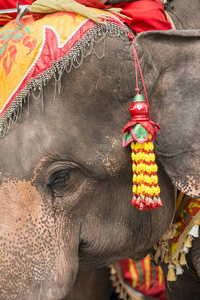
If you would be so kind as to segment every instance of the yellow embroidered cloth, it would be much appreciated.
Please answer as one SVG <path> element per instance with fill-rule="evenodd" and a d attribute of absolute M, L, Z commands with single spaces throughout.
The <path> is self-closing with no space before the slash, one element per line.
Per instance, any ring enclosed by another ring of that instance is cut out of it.
<path fill-rule="evenodd" d="M 0 87 L 0 123 L 8 118 L 14 108 L 28 93 L 35 86 L 39 85 L 38 78 L 42 78 L 43 84 L 51 75 L 53 66 L 57 62 L 62 61 L 66 56 L 70 54 L 72 50 L 92 29 L 97 24 L 93 21 L 86 18 L 81 15 L 67 12 L 57 12 L 57 13 L 46 15 L 42 18 L 37 19 L 31 15 L 26 16 L 21 19 L 22 27 L 18 26 L 14 19 L 0 30 L 0 76 L 1 80 Z M 120 20 L 113 14 L 96 9 L 94 9 L 96 14 L 105 19 L 105 18 L 113 23 L 123 26 Z"/>

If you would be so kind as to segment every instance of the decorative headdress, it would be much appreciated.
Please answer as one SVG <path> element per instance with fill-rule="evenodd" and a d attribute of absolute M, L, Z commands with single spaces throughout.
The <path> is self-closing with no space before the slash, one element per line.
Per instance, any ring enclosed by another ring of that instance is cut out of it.
<path fill-rule="evenodd" d="M 0 45 L 1 49 L 0 62 L 1 85 L 0 86 L 0 138 L 3 138 L 13 124 L 15 124 L 21 115 L 23 103 L 29 103 L 29 98 L 31 94 L 37 101 L 40 97 L 43 108 L 43 87 L 51 78 L 55 78 L 55 87 L 59 88 L 62 75 L 65 71 L 69 73 L 73 67 L 77 68 L 81 65 L 84 58 L 93 53 L 99 58 L 103 58 L 105 49 L 103 47 L 101 55 L 95 51 L 95 44 L 106 39 L 106 35 L 115 36 L 124 40 L 128 40 L 127 33 L 123 26 L 123 24 L 117 16 L 111 13 L 97 9 L 90 9 L 99 18 L 97 23 L 79 14 L 70 13 L 66 11 L 62 12 L 56 12 L 52 14 L 48 14 L 40 18 L 35 17 L 31 14 L 23 17 L 21 20 L 22 27 L 18 25 L 15 20 L 11 21 L 7 25 L 0 29 Z M 106 23 L 99 22 L 106 19 Z"/>
<path fill-rule="evenodd" d="M 130 106 L 129 111 L 132 116 L 131 121 L 123 128 L 123 148 L 130 144 L 131 144 L 132 154 L 131 153 L 132 160 L 133 182 L 133 193 L 132 204 L 141 210 L 151 210 L 163 205 L 160 198 L 160 189 L 158 185 L 157 168 L 155 161 L 155 156 L 153 152 L 154 146 L 152 141 L 156 138 L 157 129 L 160 129 L 159 125 L 151 121 L 151 117 L 150 112 L 148 98 L 139 62 L 136 50 L 133 42 L 133 38 L 131 35 L 130 37 L 132 41 L 135 63 L 136 89 L 136 94 L 131 105 Z M 146 101 L 140 93 L 138 84 L 137 67 L 139 70 L 144 90 Z"/>

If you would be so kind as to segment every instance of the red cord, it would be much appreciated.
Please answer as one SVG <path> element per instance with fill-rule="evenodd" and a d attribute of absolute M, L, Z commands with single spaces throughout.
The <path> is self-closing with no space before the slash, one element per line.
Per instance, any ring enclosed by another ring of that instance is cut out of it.
<path fill-rule="evenodd" d="M 137 54 L 136 49 L 133 43 L 133 42 L 132 40 L 133 52 L 134 54 L 135 68 L 136 85 L 136 89 L 135 89 L 138 95 L 139 91 L 138 80 L 137 69 L 137 65 L 140 73 L 140 74 L 142 82 L 142 83 L 144 90 L 145 96 L 148 106 L 149 119 L 151 120 L 151 116 L 150 112 L 149 103 L 148 97 L 145 85 L 144 80 L 142 73 L 142 72 L 139 61 Z"/>

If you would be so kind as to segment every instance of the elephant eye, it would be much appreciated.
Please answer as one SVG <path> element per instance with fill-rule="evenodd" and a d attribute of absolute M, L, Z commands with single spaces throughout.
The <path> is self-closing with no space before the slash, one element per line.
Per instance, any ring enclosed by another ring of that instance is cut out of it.
<path fill-rule="evenodd" d="M 48 187 L 52 190 L 55 196 L 63 196 L 72 193 L 78 189 L 85 179 L 85 175 L 84 174 L 81 170 L 79 166 L 78 167 L 75 163 L 57 162 L 56 162 L 47 167 L 45 171 L 46 183 Z"/>
<path fill-rule="evenodd" d="M 70 178 L 72 171 L 73 170 L 67 169 L 69 170 L 64 170 L 58 171 L 50 175 L 48 179 L 47 183 L 49 186 L 61 184 L 67 182 Z"/>

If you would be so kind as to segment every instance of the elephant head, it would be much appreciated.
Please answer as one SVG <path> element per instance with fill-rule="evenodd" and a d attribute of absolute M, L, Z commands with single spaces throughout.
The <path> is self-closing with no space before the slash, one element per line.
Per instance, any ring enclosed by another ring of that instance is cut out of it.
<path fill-rule="evenodd" d="M 134 57 L 129 39 L 124 40 L 114 36 L 107 36 L 104 57 L 99 59 L 103 46 L 100 42 L 92 54 L 85 57 L 79 68 L 72 68 L 69 73 L 63 73 L 61 80 L 61 92 L 54 95 L 55 80 L 51 79 L 44 88 L 43 107 L 40 101 L 31 96 L 29 103 L 24 104 L 21 117 L 0 143 L 1 154 L 0 159 L 1 182 L 0 191 L 0 238 L 1 278 L 0 283 L 1 299 L 47 299 L 51 300 L 63 299 L 71 288 L 77 273 L 103 266 L 127 257 L 137 260 L 143 258 L 160 238 L 172 222 L 175 204 L 174 195 L 174 185 L 191 196 L 200 197 L 199 182 L 199 132 L 198 128 L 199 112 L 198 96 L 199 92 L 198 67 L 200 36 L 198 31 L 178 32 L 171 31 L 167 33 L 160 32 L 140 34 L 134 41 L 138 54 L 149 98 L 152 118 L 162 127 L 155 142 L 155 150 L 158 166 L 158 176 L 163 206 L 154 211 L 144 212 L 139 210 L 131 205 L 132 190 L 131 151 L 122 147 L 121 136 L 123 127 L 129 120 L 128 108 L 135 93 Z"/>

